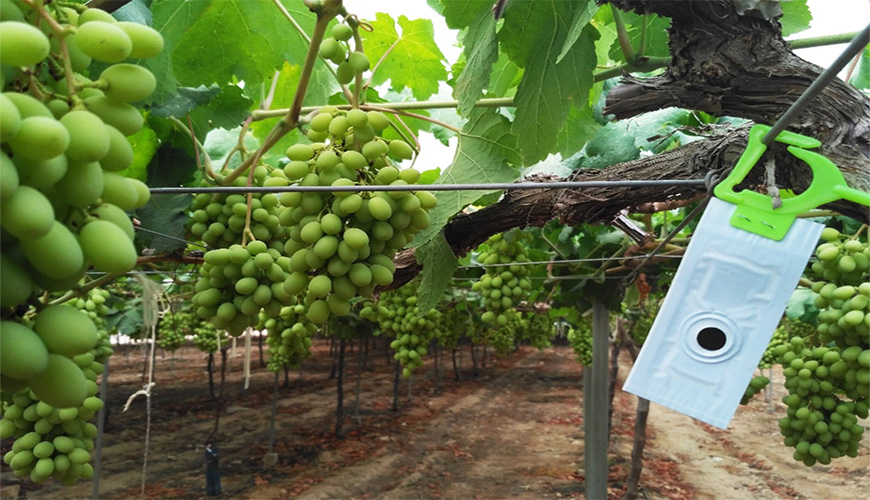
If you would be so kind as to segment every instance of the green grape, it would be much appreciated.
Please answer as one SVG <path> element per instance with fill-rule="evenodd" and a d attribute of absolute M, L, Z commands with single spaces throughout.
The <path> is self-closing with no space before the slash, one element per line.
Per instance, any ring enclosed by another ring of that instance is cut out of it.
<path fill-rule="evenodd" d="M 352 69 L 356 73 L 362 73 L 370 69 L 370 63 L 366 55 L 363 52 L 356 51 L 349 53 L 348 59 L 348 63 Z"/>
<path fill-rule="evenodd" d="M 343 85 L 346 85 L 351 83 L 356 75 L 356 72 L 353 66 L 347 60 L 338 64 L 336 71 L 336 77 L 339 83 Z"/>
<path fill-rule="evenodd" d="M 115 25 L 120 28 L 127 34 L 131 41 L 132 47 L 129 57 L 137 59 L 149 59 L 158 56 L 163 49 L 164 45 L 164 40 L 160 32 L 148 26 L 136 23 L 122 21 Z"/>
<path fill-rule="evenodd" d="M 101 95 L 95 95 L 85 98 L 85 105 L 87 109 L 102 119 L 104 123 L 117 129 L 125 136 L 129 136 L 134 134 L 142 128 L 144 122 L 140 112 L 129 104 L 117 101 Z"/>
<path fill-rule="evenodd" d="M 113 204 L 104 202 L 89 209 L 89 214 L 99 219 L 108 221 L 118 226 L 131 241 L 134 239 L 135 233 L 134 227 L 130 219 L 122 209 Z"/>
<path fill-rule="evenodd" d="M 100 199 L 105 203 L 110 203 L 119 207 L 124 210 L 130 210 L 134 208 L 138 202 L 139 194 L 135 185 L 131 182 L 129 178 L 109 172 L 104 172 L 102 177 L 103 183 L 103 189 L 100 195 Z"/>
<path fill-rule="evenodd" d="M 67 204 L 78 207 L 85 207 L 97 201 L 103 190 L 103 171 L 98 162 L 90 162 L 88 163 L 70 163 L 64 177 L 59 180 L 55 187 L 57 193 Z"/>
<path fill-rule="evenodd" d="M 20 241 L 20 245 L 23 252 L 28 261 L 36 270 L 50 278 L 60 279 L 71 276 L 81 271 L 84 263 L 83 255 L 78 242 L 68 228 L 59 222 L 55 221 L 48 233 L 38 238 Z"/>
<path fill-rule="evenodd" d="M 16 261 L 4 254 L 0 254 L 0 276 L 2 276 L 2 280 L 0 280 L 0 306 L 5 307 L 15 307 L 23 303 L 29 299 L 33 292 L 34 285 L 32 280 L 26 270 L 21 267 Z"/>
<path fill-rule="evenodd" d="M 87 23 L 97 21 L 105 22 L 111 24 L 118 23 L 113 16 L 107 12 L 100 9 L 91 8 L 85 10 L 79 15 L 77 25 L 81 26 Z"/>
<path fill-rule="evenodd" d="M 0 63 L 9 66 L 32 66 L 39 63 L 48 56 L 50 49 L 49 39 L 39 29 L 27 23 L 16 21 L 2 21 L 0 25 Z"/>
<path fill-rule="evenodd" d="M 99 81 L 104 83 L 108 86 L 104 90 L 106 97 L 119 101 L 129 103 L 139 101 L 146 98 L 152 94 L 156 88 L 156 80 L 152 72 L 141 66 L 130 64 L 115 64 L 107 68 L 101 73 Z"/>
<path fill-rule="evenodd" d="M 53 118 L 51 111 L 39 100 L 29 95 L 16 92 L 5 92 L 1 94 L 13 103 L 19 113 L 21 119 L 38 116 L 40 117 Z"/>
<path fill-rule="evenodd" d="M 96 326 L 88 316 L 73 307 L 62 305 L 52 305 L 40 311 L 35 322 L 34 329 L 50 352 L 54 354 L 59 354 L 70 357 L 88 352 L 96 346 L 99 336 Z"/>
<path fill-rule="evenodd" d="M 48 352 L 44 343 L 34 331 L 21 324 L 10 321 L 2 321 L 0 325 L 0 362 L 0 373 L 5 377 L 9 377 L 20 380 L 30 380 L 42 374 L 48 366 Z"/>
<path fill-rule="evenodd" d="M 18 171 L 20 183 L 26 185 L 41 189 L 50 188 L 60 181 L 66 173 L 68 169 L 68 161 L 66 155 L 61 155 L 50 159 L 39 161 L 28 160 L 20 157 L 16 157 L 14 164 Z"/>
<path fill-rule="evenodd" d="M 20 186 L 9 199 L 4 199 L 0 205 L 0 224 L 5 231 L 22 240 L 31 240 L 46 236 L 51 230 L 55 223 L 54 216 L 54 211 L 50 202 L 41 192 L 28 186 Z"/>
<path fill-rule="evenodd" d="M 567 338 L 572 347 L 577 357 L 577 361 L 584 366 L 591 366 L 592 362 L 592 332 L 591 325 L 587 322 L 582 322 L 568 330 Z"/>
<path fill-rule="evenodd" d="M 56 354 L 49 354 L 48 366 L 41 374 L 28 381 L 30 388 L 39 399 L 59 408 L 66 408 L 80 406 L 87 396 L 87 388 L 85 376 L 77 365 L 67 357 Z"/>
<path fill-rule="evenodd" d="M 130 38 L 125 31 L 115 24 L 104 21 L 96 20 L 80 25 L 76 31 L 77 45 L 82 52 L 95 60 L 106 63 L 118 63 L 131 55 L 133 46 Z"/>
<path fill-rule="evenodd" d="M 121 228 L 109 221 L 95 220 L 84 225 L 79 234 L 79 241 L 84 257 L 98 270 L 110 273 L 124 273 L 135 267 L 138 256 L 133 242 Z"/>
<path fill-rule="evenodd" d="M 99 117 L 90 112 L 76 110 L 66 114 L 58 121 L 67 129 L 70 139 L 69 145 L 66 151 L 66 156 L 71 160 L 82 162 L 95 162 L 101 160 L 109 152 L 110 140 L 107 128 Z"/>
<path fill-rule="evenodd" d="M 4 94 L 0 94 L 0 143 L 5 143 L 16 134 L 20 126 L 21 119 L 21 115 L 14 103 Z"/>
<path fill-rule="evenodd" d="M 0 203 L 12 197 L 17 190 L 20 184 L 23 184 L 19 178 L 19 174 L 12 160 L 4 153 L 0 152 Z"/>
<path fill-rule="evenodd" d="M 346 41 L 353 37 L 353 29 L 349 26 L 345 24 L 336 24 L 332 29 L 331 33 L 333 39 L 340 41 Z"/>
<path fill-rule="evenodd" d="M 133 150 L 131 145 L 124 135 L 116 128 L 112 126 L 106 126 L 106 130 L 109 137 L 109 147 L 105 156 L 100 160 L 100 164 L 103 170 L 110 172 L 122 171 L 130 166 L 133 160 Z"/>
<path fill-rule="evenodd" d="M 17 133 L 7 142 L 14 154 L 30 160 L 46 160 L 57 156 L 65 152 L 70 142 L 70 137 L 66 128 L 52 117 L 32 116 L 21 120 Z"/>

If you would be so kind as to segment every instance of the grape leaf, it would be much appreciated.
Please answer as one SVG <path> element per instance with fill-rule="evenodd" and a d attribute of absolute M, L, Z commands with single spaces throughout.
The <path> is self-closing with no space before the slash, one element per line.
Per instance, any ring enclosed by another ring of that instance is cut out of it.
<path fill-rule="evenodd" d="M 574 17 L 567 36 L 560 53 L 556 60 L 556 63 L 561 62 L 581 36 L 584 28 L 595 15 L 598 9 L 598 5 L 592 0 L 580 0 L 581 4 L 574 13 Z"/>
<path fill-rule="evenodd" d="M 648 57 L 669 57 L 669 38 L 668 31 L 670 24 L 670 19 L 654 15 L 643 15 L 632 12 L 620 12 L 625 23 L 631 44 L 635 51 L 639 51 L 643 30 L 643 23 L 647 23 L 645 48 L 642 55 Z M 609 56 L 612 61 L 626 62 L 620 46 L 618 39 L 614 39 L 610 47 Z"/>
<path fill-rule="evenodd" d="M 434 184 L 511 182 L 519 178 L 521 172 L 512 165 L 518 165 L 520 161 L 516 147 L 517 138 L 510 133 L 510 122 L 496 111 L 491 109 L 475 108 L 471 116 L 459 135 L 459 142 L 452 164 L 445 170 Z M 449 219 L 488 191 L 439 191 L 435 193 L 439 204 L 429 212 L 431 223 L 429 227 L 419 233 L 411 245 L 415 247 L 425 244 L 438 234 Z"/>
<path fill-rule="evenodd" d="M 520 144 L 524 164 L 531 164 L 544 158 L 556 147 L 558 131 L 562 129 L 572 104 L 585 106 L 592 83 L 592 72 L 596 64 L 594 44 L 598 32 L 588 24 L 582 35 L 560 63 L 556 64 L 557 52 L 564 40 L 567 28 L 563 23 L 564 18 L 554 16 L 549 39 L 538 44 L 527 62 L 525 73 L 515 95 L 516 115 L 512 129 L 513 134 L 524 139 Z"/>
<path fill-rule="evenodd" d="M 515 88 L 521 80 L 522 70 L 514 63 L 510 59 L 506 54 L 500 53 L 497 61 L 494 63 L 490 77 L 489 88 L 496 97 L 504 97 L 508 95 L 510 89 Z"/>
<path fill-rule="evenodd" d="M 779 20 L 782 27 L 782 36 L 784 37 L 804 31 L 809 28 L 812 20 L 812 16 L 805 0 L 789 0 L 780 2 L 783 14 Z"/>
<path fill-rule="evenodd" d="M 400 93 L 405 87 L 410 88 L 416 100 L 424 100 L 438 92 L 439 81 L 446 81 L 448 75 L 444 65 L 445 58 L 435 43 L 432 20 L 425 19 L 411 20 L 404 16 L 399 17 L 398 24 L 402 32 L 400 36 L 396 30 L 395 21 L 386 13 L 377 13 L 375 21 L 370 21 L 373 31 L 363 31 L 363 36 L 365 51 L 373 65 L 381 62 L 372 75 L 372 85 L 377 86 L 390 80 L 392 89 Z"/>
<path fill-rule="evenodd" d="M 531 54 L 539 49 L 542 44 L 550 45 L 555 31 L 555 17 L 562 16 L 562 24 L 567 27 L 573 16 L 571 12 L 567 10 L 573 2 L 560 2 L 556 0 L 514 0 L 509 2 L 504 14 L 504 24 L 498 33 L 498 38 L 501 48 L 515 64 L 523 69 L 531 59 Z"/>
<path fill-rule="evenodd" d="M 152 116 L 163 118 L 175 117 L 180 119 L 198 107 L 206 105 L 220 93 L 221 89 L 215 85 L 208 87 L 203 85 L 195 88 L 185 87 L 179 87 L 174 95 L 169 99 L 160 105 L 148 107 L 148 110 Z"/>
<path fill-rule="evenodd" d="M 437 12 L 443 16 L 448 27 L 452 29 L 461 29 L 470 25 L 484 12 L 490 11 L 496 0 L 428 0 L 428 4 Z"/>
<path fill-rule="evenodd" d="M 564 127 L 559 131 L 557 139 L 557 147 L 556 151 L 561 154 L 562 158 L 567 158 L 581 150 L 588 140 L 592 138 L 601 125 L 596 121 L 593 109 L 589 105 L 579 109 L 574 105 L 570 110 Z"/>
<path fill-rule="evenodd" d="M 479 98 L 481 93 L 488 85 L 493 64 L 498 60 L 498 44 L 496 36 L 496 21 L 490 11 L 484 11 L 469 27 L 464 42 L 464 51 L 467 62 L 456 82 L 454 95 L 459 102 L 457 109 L 461 115 L 465 116 L 469 114 L 474 104 Z"/>
<path fill-rule="evenodd" d="M 458 260 L 442 233 L 439 234 L 417 249 L 415 255 L 417 260 L 423 267 L 421 281 L 418 290 L 418 308 L 421 315 L 436 307 L 453 276 L 458 264 Z"/>
<path fill-rule="evenodd" d="M 157 253 L 169 253 L 186 248 L 184 226 L 189 219 L 187 210 L 193 198 L 189 194 L 165 195 L 156 194 L 152 196 L 147 204 L 135 210 L 135 216 L 140 222 L 140 227 L 153 231 L 159 232 L 160 234 L 144 231 L 137 231 L 136 240 L 143 248 L 153 248 Z"/>
<path fill-rule="evenodd" d="M 870 45 L 864 50 L 857 67 L 848 82 L 859 89 L 870 89 Z"/>
<path fill-rule="evenodd" d="M 147 168 L 157 150 L 158 144 L 156 133 L 150 126 L 146 125 L 137 133 L 127 137 L 128 142 L 130 143 L 133 150 L 133 160 L 130 166 L 118 173 L 123 176 L 137 179 L 143 182 L 147 182 Z"/>
<path fill-rule="evenodd" d="M 133 0 L 124 5 L 113 13 L 113 17 L 119 21 L 133 22 L 150 26 L 152 23 L 152 14 L 150 10 L 150 0 Z"/>
<path fill-rule="evenodd" d="M 164 53 L 145 63 L 158 80 L 158 88 L 151 101 L 161 102 L 173 94 L 177 85 L 195 86 L 228 83 L 237 78 L 254 87 L 271 75 L 285 60 L 293 64 L 303 64 L 307 47 L 270 0 L 155 0 L 152 6 L 154 28 L 162 33 L 165 43 Z M 312 32 L 315 16 L 299 2 L 283 0 L 287 9 L 304 31 Z"/>

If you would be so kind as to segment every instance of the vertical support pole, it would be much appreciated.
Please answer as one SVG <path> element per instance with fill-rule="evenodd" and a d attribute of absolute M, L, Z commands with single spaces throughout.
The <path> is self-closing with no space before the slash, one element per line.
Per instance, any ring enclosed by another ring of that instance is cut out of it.
<path fill-rule="evenodd" d="M 101 476 L 101 463 L 103 439 L 107 408 L 107 390 L 109 370 L 109 357 L 106 360 L 101 378 L 100 393 L 100 398 L 103 402 L 103 406 L 99 410 L 97 418 L 97 427 L 98 431 L 96 436 L 94 466 L 94 473 L 92 483 L 92 500 L 99 500 L 99 484 Z"/>
<path fill-rule="evenodd" d="M 585 498 L 592 500 L 607 499 L 607 480 L 608 418 L 607 414 L 608 364 L 609 315 L 606 306 L 597 298 L 593 303 L 593 342 L 592 346 L 593 356 L 592 366 L 585 371 L 586 379 L 584 383 L 584 429 L 585 433 L 584 456 L 584 464 L 586 483 Z"/>

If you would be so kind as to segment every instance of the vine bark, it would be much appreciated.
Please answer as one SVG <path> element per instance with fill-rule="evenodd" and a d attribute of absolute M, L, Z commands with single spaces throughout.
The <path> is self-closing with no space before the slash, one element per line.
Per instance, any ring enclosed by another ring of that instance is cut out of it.
<path fill-rule="evenodd" d="M 704 111 L 714 115 L 742 118 L 771 125 L 823 70 L 797 57 L 783 40 L 777 19 L 768 20 L 758 10 L 741 10 L 736 0 L 661 1 L 639 0 L 612 0 L 604 1 L 622 9 L 671 17 L 670 40 L 671 61 L 663 75 L 642 79 L 627 77 L 608 94 L 606 112 L 620 120 L 671 106 Z M 703 188 L 603 188 L 556 190 L 543 189 L 509 192 L 497 203 L 475 213 L 460 213 L 444 229 L 444 235 L 455 255 L 462 256 L 494 234 L 516 227 L 541 226 L 554 218 L 564 224 L 609 223 L 623 211 L 642 211 L 645 205 L 690 199 L 706 193 Z M 817 138 L 823 143 L 819 151 L 837 164 L 851 187 L 870 192 L 870 98 L 837 79 L 813 102 L 799 121 L 790 125 L 789 130 Z M 664 153 L 596 170 L 578 170 L 566 180 L 579 181 L 642 179 L 715 179 L 724 177 L 744 150 L 750 124 L 737 127 L 711 127 L 706 138 Z M 778 187 L 802 191 L 812 180 L 809 168 L 780 147 L 773 147 Z M 391 288 L 400 286 L 421 272 L 413 248 L 396 255 L 396 276 Z M 870 208 L 842 201 L 825 207 L 870 224 Z M 754 169 L 741 188 L 758 188 L 764 185 L 761 169 Z M 533 176 L 525 181 L 557 181 L 556 177 Z"/>

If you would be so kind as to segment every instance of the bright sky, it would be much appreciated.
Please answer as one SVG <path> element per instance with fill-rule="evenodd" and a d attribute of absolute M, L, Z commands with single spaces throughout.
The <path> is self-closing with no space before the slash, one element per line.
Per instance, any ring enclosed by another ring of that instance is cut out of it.
<path fill-rule="evenodd" d="M 382 0 L 376 1 L 346 0 L 345 4 L 349 11 L 364 19 L 374 19 L 376 12 L 387 12 L 395 19 L 402 15 L 412 19 L 427 18 L 433 21 L 436 42 L 450 64 L 457 60 L 461 51 L 456 45 L 458 31 L 449 29 L 439 15 L 427 5 L 426 0 Z M 861 30 L 870 22 L 870 0 L 807 0 L 813 19 L 810 28 L 789 38 L 804 38 L 836 34 Z M 451 140 L 451 147 L 445 147 L 428 133 L 422 133 L 420 137 L 422 152 L 416 164 L 416 169 L 425 170 L 436 168 L 446 168 L 451 163 L 456 140 Z M 795 51 L 799 56 L 822 67 L 828 67 L 844 49 L 846 45 L 836 45 Z M 449 87 L 442 83 L 441 94 L 432 99 L 452 99 Z"/>

